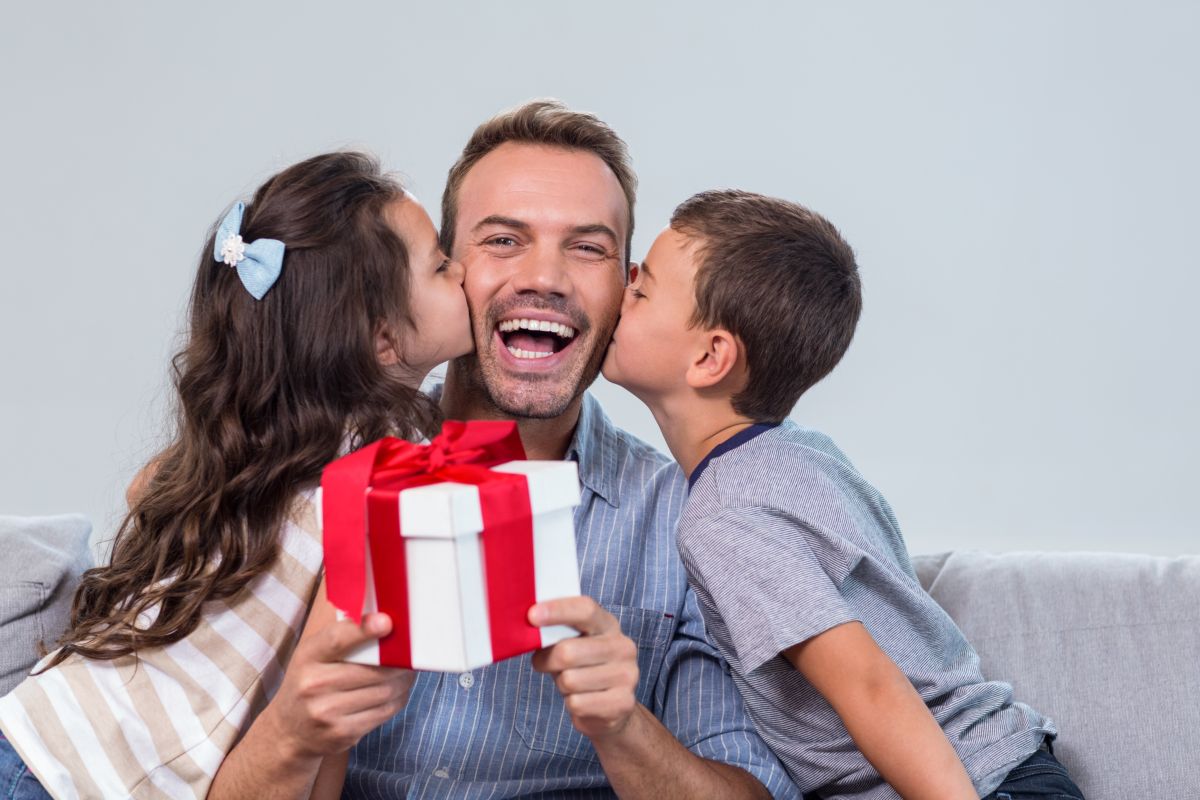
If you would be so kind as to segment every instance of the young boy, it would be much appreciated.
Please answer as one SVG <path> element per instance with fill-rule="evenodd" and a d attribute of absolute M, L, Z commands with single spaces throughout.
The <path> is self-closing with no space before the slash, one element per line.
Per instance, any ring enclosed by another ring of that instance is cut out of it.
<path fill-rule="evenodd" d="M 736 190 L 699 193 L 681 205 L 632 277 L 603 370 L 606 378 L 627 388 L 649 406 L 692 487 L 678 527 L 678 543 L 711 635 L 730 664 L 751 716 L 802 791 L 824 798 L 903 798 L 1082 797 L 1049 748 L 1056 731 L 1051 721 L 1013 698 L 1009 685 L 983 680 L 975 653 L 947 614 L 921 589 L 890 507 L 827 437 L 786 420 L 798 398 L 833 369 L 850 343 L 862 305 L 854 253 L 830 223 L 799 205 Z"/>

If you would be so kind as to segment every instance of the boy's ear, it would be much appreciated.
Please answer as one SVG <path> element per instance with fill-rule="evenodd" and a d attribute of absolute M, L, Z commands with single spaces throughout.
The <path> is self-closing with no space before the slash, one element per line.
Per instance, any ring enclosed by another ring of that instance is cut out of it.
<path fill-rule="evenodd" d="M 381 321 L 376 325 L 375 334 L 375 348 L 378 361 L 382 366 L 393 366 L 399 363 L 400 358 L 391 329 L 385 322 Z"/>
<path fill-rule="evenodd" d="M 727 330 L 719 328 L 714 328 L 704 333 L 702 341 L 704 349 L 698 352 L 687 369 L 686 378 L 689 387 L 696 389 L 704 389 L 716 386 L 724 381 L 732 375 L 738 375 L 745 370 L 744 357 L 744 349 L 739 339 Z"/>
<path fill-rule="evenodd" d="M 639 274 L 640 266 L 637 262 L 630 262 L 626 284 L 627 286 L 635 283 Z"/>

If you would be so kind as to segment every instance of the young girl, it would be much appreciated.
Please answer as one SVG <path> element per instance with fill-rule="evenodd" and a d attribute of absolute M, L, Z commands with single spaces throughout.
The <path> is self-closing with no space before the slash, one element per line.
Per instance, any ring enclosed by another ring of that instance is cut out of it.
<path fill-rule="evenodd" d="M 237 796 L 238 771 L 252 766 L 227 756 L 238 742 L 268 737 L 287 756 L 302 752 L 310 769 L 290 770 L 296 793 L 309 794 L 323 756 L 340 752 L 402 707 L 411 678 L 408 672 L 340 663 L 340 657 L 357 643 L 390 630 L 387 617 L 325 625 L 333 617 L 318 587 L 322 563 L 319 517 L 312 500 L 324 466 L 341 454 L 385 435 L 420 437 L 434 434 L 438 410 L 416 387 L 434 365 L 472 349 L 462 271 L 439 251 L 434 227 L 419 204 L 365 154 L 335 153 L 308 159 L 270 178 L 246 205 L 236 204 L 207 242 L 193 287 L 188 342 L 173 362 L 178 398 L 178 429 L 172 443 L 155 459 L 115 539 L 111 564 L 85 573 L 61 647 L 0 703 L 0 791 L 3 797 L 109 798 Z M 312 608 L 322 625 L 304 626 Z"/>

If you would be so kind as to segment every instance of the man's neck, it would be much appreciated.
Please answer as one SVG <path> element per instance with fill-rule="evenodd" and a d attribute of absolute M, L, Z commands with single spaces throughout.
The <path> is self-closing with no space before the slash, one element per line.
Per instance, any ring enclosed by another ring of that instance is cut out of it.
<path fill-rule="evenodd" d="M 662 432 L 668 448 L 686 476 L 690 477 L 700 463 L 713 449 L 738 433 L 752 425 L 754 421 L 735 412 L 727 398 L 705 398 L 692 395 L 687 397 L 667 398 L 647 403 Z"/>
<path fill-rule="evenodd" d="M 511 420 L 517 422 L 524 449 L 529 460 L 560 460 L 564 459 L 580 417 L 583 400 L 582 395 L 574 400 L 562 414 L 549 419 L 536 419 L 515 417 L 506 413 L 491 403 L 482 387 L 468 387 L 456 374 L 452 368 L 448 373 L 443 388 L 440 406 L 446 418 L 465 420 Z"/>

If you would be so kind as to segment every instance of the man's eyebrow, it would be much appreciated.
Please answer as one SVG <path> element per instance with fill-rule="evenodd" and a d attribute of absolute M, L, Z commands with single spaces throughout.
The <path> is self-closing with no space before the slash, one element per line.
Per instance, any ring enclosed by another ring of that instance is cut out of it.
<path fill-rule="evenodd" d="M 620 241 L 615 232 L 607 225 L 600 223 L 587 224 L 576 226 L 570 229 L 570 233 L 574 235 L 601 234 L 608 236 L 615 242 Z"/>
<path fill-rule="evenodd" d="M 530 227 L 528 223 L 518 219 L 501 215 L 491 215 L 482 219 L 472 228 L 472 232 L 478 231 L 481 228 L 488 226 L 500 226 L 513 228 L 527 231 Z"/>

